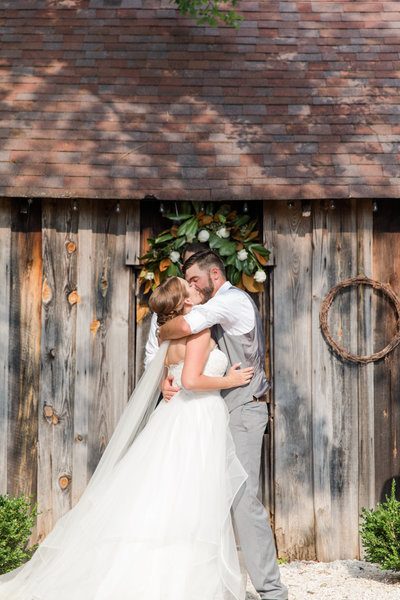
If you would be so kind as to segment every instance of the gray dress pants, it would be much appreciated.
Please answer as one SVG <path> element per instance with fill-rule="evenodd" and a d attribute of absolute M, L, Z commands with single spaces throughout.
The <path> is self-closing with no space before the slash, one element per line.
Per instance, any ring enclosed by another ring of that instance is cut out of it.
<path fill-rule="evenodd" d="M 233 516 L 237 530 L 244 561 L 252 583 L 263 600 L 287 600 L 288 596 L 287 588 L 281 583 L 273 535 L 266 510 L 257 497 L 259 482 L 261 452 L 263 436 L 268 418 L 268 408 L 265 402 L 257 402 L 251 401 L 235 409 L 230 414 L 230 427 L 236 450 L 237 455 L 248 475 L 248 479 L 242 487 L 236 497 L 233 506 Z"/>

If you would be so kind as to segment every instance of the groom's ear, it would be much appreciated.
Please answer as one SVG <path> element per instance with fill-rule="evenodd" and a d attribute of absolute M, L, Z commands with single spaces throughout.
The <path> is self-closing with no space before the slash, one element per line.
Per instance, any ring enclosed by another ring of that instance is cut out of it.
<path fill-rule="evenodd" d="M 220 275 L 220 270 L 216 267 L 212 267 L 210 270 L 210 274 L 212 279 L 218 279 Z"/>

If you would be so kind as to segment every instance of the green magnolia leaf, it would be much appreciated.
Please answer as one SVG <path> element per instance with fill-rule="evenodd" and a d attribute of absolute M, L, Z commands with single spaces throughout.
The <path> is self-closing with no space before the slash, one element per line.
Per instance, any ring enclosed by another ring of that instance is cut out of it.
<path fill-rule="evenodd" d="M 257 264 L 251 256 L 249 256 L 246 261 L 243 261 L 243 268 L 244 272 L 248 275 L 253 275 L 253 274 L 257 268 Z"/>
<path fill-rule="evenodd" d="M 218 217 L 219 221 L 223 224 L 225 224 L 227 219 L 226 218 L 224 215 L 219 212 L 216 213 L 216 214 Z"/>
<path fill-rule="evenodd" d="M 223 239 L 221 238 L 213 232 L 212 232 L 208 241 L 208 243 L 211 249 L 217 249 L 222 245 L 223 241 Z"/>
<path fill-rule="evenodd" d="M 175 263 L 171 263 L 166 271 L 166 275 L 169 276 L 178 276 L 179 274 L 179 270 L 176 264 Z"/>
<path fill-rule="evenodd" d="M 262 245 L 258 243 L 252 243 L 254 244 L 250 244 L 246 245 L 248 249 L 249 249 L 256 252 L 262 256 L 268 258 L 271 252 Z"/>
<path fill-rule="evenodd" d="M 155 245 L 174 239 L 174 237 L 172 234 L 168 233 L 156 238 L 154 242 Z"/>
<path fill-rule="evenodd" d="M 197 232 L 199 228 L 199 224 L 197 218 L 194 217 L 194 218 L 190 220 L 190 224 L 187 228 L 186 232 L 186 237 L 190 239 L 194 237 Z"/>
<path fill-rule="evenodd" d="M 179 236 L 181 237 L 177 237 L 172 245 L 173 249 L 177 250 L 181 248 L 186 242 L 186 236 Z"/>
<path fill-rule="evenodd" d="M 240 261 L 235 254 L 235 264 L 236 268 L 240 273 L 243 269 L 243 261 Z"/>
<path fill-rule="evenodd" d="M 177 236 L 186 235 L 188 230 L 193 222 L 196 221 L 197 223 L 197 221 L 196 217 L 190 216 L 192 217 L 188 219 L 182 223 L 179 227 L 177 232 Z"/>
<path fill-rule="evenodd" d="M 240 227 L 247 223 L 250 219 L 250 216 L 248 215 L 239 215 L 233 219 L 232 223 L 237 226 Z"/>
<path fill-rule="evenodd" d="M 187 219 L 191 217 L 193 213 L 189 213 L 185 214 L 184 213 L 176 215 L 177 214 L 171 213 L 169 213 L 164 216 L 167 218 L 174 221 L 182 221 Z"/>
<path fill-rule="evenodd" d="M 225 262 L 225 265 L 235 265 L 236 263 L 237 258 L 236 253 L 233 253 L 227 257 L 224 262 Z"/>
<path fill-rule="evenodd" d="M 219 252 L 221 256 L 227 256 L 231 255 L 236 254 L 236 243 L 228 240 L 227 239 L 223 239 L 221 244 L 219 248 Z"/>
<path fill-rule="evenodd" d="M 250 235 L 257 223 L 256 221 L 252 221 L 254 222 L 250 223 L 246 229 L 246 240 L 247 240 L 249 235 Z"/>
<path fill-rule="evenodd" d="M 235 266 L 229 265 L 227 269 L 227 277 L 230 282 L 234 285 L 238 284 L 241 278 L 241 273 L 234 267 Z"/>

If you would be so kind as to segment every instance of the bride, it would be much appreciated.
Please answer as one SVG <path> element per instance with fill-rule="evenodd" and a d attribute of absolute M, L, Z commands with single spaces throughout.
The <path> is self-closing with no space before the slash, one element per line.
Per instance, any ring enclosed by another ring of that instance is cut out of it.
<path fill-rule="evenodd" d="M 233 499 L 246 478 L 246 473 L 237 459 L 228 426 L 228 411 L 218 389 L 247 385 L 252 376 L 252 368 L 239 370 L 235 364 L 224 377 L 227 364 L 226 356 L 216 347 L 208 330 L 184 339 L 164 342 L 135 389 L 103 456 L 85 492 L 77 505 L 59 521 L 28 563 L 0 578 L 0 600 L 240 600 L 245 593 L 239 567 L 230 514 Z M 159 325 L 179 314 L 184 314 L 201 301 L 198 292 L 182 279 L 172 276 L 155 290 L 151 299 L 151 309 L 157 313 Z M 155 410 L 161 382 L 167 370 L 180 390 L 169 403 L 161 402 Z"/>

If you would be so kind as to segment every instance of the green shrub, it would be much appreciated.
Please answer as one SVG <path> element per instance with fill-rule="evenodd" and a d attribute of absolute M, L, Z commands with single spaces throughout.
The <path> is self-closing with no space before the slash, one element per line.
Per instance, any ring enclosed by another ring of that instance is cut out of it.
<path fill-rule="evenodd" d="M 386 495 L 386 502 L 382 503 L 378 502 L 376 511 L 372 509 L 368 511 L 363 507 L 360 516 L 363 520 L 360 531 L 362 544 L 365 549 L 365 556 L 367 561 L 379 564 L 382 569 L 388 569 L 400 571 L 400 503 L 395 496 L 395 481 L 393 478 L 390 498 Z"/>
<path fill-rule="evenodd" d="M 31 497 L 19 496 L 11 496 L 7 495 L 0 495 L 0 574 L 3 574 L 20 566 L 31 557 L 37 545 L 28 549 L 27 546 L 28 539 L 32 532 L 36 517 L 39 514 L 37 510 L 37 504 L 32 505 L 31 501 Z"/>

